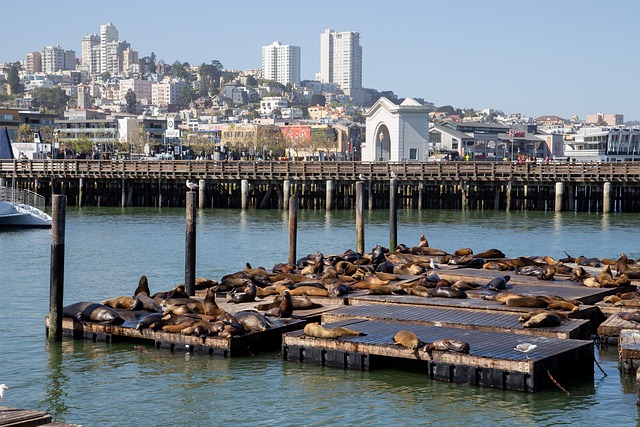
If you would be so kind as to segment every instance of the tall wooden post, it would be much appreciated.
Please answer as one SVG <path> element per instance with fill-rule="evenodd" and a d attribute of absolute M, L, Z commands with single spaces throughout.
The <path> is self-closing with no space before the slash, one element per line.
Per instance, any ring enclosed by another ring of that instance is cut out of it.
<path fill-rule="evenodd" d="M 609 213 L 612 211 L 611 206 L 611 182 L 605 182 L 603 188 L 603 210 L 602 208 L 603 213 Z"/>
<path fill-rule="evenodd" d="M 124 178 L 122 178 L 121 199 L 121 207 L 126 207 L 126 179 Z"/>
<path fill-rule="evenodd" d="M 195 220 L 196 204 L 196 195 L 195 191 L 188 191 L 186 194 L 186 232 L 185 255 L 185 282 L 187 294 L 191 296 L 195 295 L 195 283 L 196 261 L 196 224 Z"/>
<path fill-rule="evenodd" d="M 206 193 L 206 182 L 204 179 L 200 179 L 198 183 L 198 188 L 199 192 L 198 197 L 198 205 L 199 209 L 204 209 L 205 207 Z"/>
<path fill-rule="evenodd" d="M 562 202 L 563 198 L 564 188 L 563 182 L 556 182 L 555 187 L 555 204 L 554 208 L 555 212 L 561 212 L 562 210 Z"/>
<path fill-rule="evenodd" d="M 79 178 L 78 191 L 77 207 L 82 207 L 83 199 L 83 195 L 84 181 L 82 177 Z"/>
<path fill-rule="evenodd" d="M 362 254 L 364 253 L 364 221 L 363 217 L 364 203 L 363 196 L 364 184 L 361 180 L 356 183 L 356 248 L 356 252 Z"/>
<path fill-rule="evenodd" d="M 326 183 L 326 200 L 325 205 L 327 211 L 329 211 L 333 210 L 334 188 L 334 181 L 332 180 L 327 180 Z"/>
<path fill-rule="evenodd" d="M 289 179 L 283 181 L 283 207 L 285 210 L 288 209 L 289 205 L 289 199 L 291 195 L 291 183 Z"/>
<path fill-rule="evenodd" d="M 243 210 L 248 209 L 249 203 L 249 184 L 248 180 L 244 179 L 242 180 L 241 181 L 241 207 Z"/>
<path fill-rule="evenodd" d="M 397 179 L 390 179 L 390 192 L 389 207 L 390 229 L 390 243 L 389 250 L 394 251 L 397 245 Z"/>
<path fill-rule="evenodd" d="M 296 264 L 297 238 L 297 225 L 298 203 L 298 199 L 296 193 L 288 199 L 289 217 L 289 253 L 288 262 L 290 267 L 295 268 Z"/>
<path fill-rule="evenodd" d="M 512 181 L 508 181 L 506 187 L 506 195 L 505 210 L 510 212 L 512 200 Z"/>
<path fill-rule="evenodd" d="M 62 331 L 64 276 L 65 223 L 66 219 L 66 196 L 54 195 L 52 198 L 52 235 L 50 269 L 50 301 L 49 324 L 48 339 L 55 341 L 62 341 Z"/>

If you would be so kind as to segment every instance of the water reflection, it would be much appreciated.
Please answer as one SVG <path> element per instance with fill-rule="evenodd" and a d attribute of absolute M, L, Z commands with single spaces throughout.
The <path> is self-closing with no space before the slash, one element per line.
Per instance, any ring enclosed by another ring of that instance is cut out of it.
<path fill-rule="evenodd" d="M 63 343 L 46 342 L 46 347 L 49 357 L 47 366 L 48 368 L 46 377 L 47 381 L 45 388 L 46 394 L 46 400 L 40 403 L 46 407 L 46 411 L 51 415 L 54 420 L 59 420 L 64 419 L 64 415 L 70 410 L 65 401 L 67 394 L 66 390 L 69 378 L 63 365 Z"/>

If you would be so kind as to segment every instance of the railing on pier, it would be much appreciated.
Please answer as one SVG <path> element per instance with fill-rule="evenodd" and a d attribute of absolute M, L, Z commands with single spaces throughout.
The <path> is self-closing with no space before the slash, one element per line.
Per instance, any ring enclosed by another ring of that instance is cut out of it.
<path fill-rule="evenodd" d="M 375 181 L 388 180 L 393 172 L 398 180 L 411 181 L 522 181 L 573 182 L 640 182 L 640 162 L 609 162 L 552 163 L 476 162 L 350 162 L 321 161 L 303 162 L 281 161 L 195 161 L 75 160 L 2 160 L 0 164 L 0 176 L 80 178 L 129 178 L 148 179 L 152 178 L 179 179 L 189 178 L 222 180 L 235 179 L 271 180 L 276 179 L 297 179 L 311 181 L 337 180 L 356 181 L 361 173 L 366 179 Z"/>
<path fill-rule="evenodd" d="M 25 189 L 17 189 L 9 187 L 0 187 L 0 201 L 8 201 L 14 204 L 23 204 L 32 206 L 44 212 L 45 206 L 45 197 Z"/>

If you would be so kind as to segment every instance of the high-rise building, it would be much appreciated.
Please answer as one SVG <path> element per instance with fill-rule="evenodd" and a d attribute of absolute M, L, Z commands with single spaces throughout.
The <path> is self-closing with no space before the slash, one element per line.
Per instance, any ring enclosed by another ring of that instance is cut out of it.
<path fill-rule="evenodd" d="M 75 61 L 75 51 L 71 50 L 65 50 L 58 45 L 53 46 L 47 46 L 43 48 L 42 55 L 42 71 L 46 73 L 52 73 L 63 70 L 74 70 L 76 66 Z"/>
<path fill-rule="evenodd" d="M 109 23 L 100 26 L 100 59 L 99 72 L 102 73 L 109 71 L 109 64 L 113 64 L 113 59 L 108 57 L 113 54 L 113 49 L 109 49 L 109 43 L 118 41 L 118 31 L 114 25 L 110 21 Z"/>
<path fill-rule="evenodd" d="M 42 72 L 42 56 L 40 52 L 29 52 L 26 57 L 26 72 L 29 74 L 37 73 L 38 72 Z"/>
<path fill-rule="evenodd" d="M 334 83 L 339 84 L 342 90 L 362 89 L 362 48 L 359 42 L 359 32 L 336 32 L 330 29 L 321 34 L 320 53 L 320 81 L 323 83 Z"/>
<path fill-rule="evenodd" d="M 92 49 L 95 47 L 100 45 L 100 37 L 96 34 L 90 34 L 82 37 L 81 48 L 82 50 L 81 65 L 90 67 L 92 63 Z"/>
<path fill-rule="evenodd" d="M 299 46 L 284 45 L 277 41 L 270 45 L 262 47 L 262 66 L 263 78 L 285 84 L 289 83 L 300 84 L 301 54 L 301 50 Z"/>

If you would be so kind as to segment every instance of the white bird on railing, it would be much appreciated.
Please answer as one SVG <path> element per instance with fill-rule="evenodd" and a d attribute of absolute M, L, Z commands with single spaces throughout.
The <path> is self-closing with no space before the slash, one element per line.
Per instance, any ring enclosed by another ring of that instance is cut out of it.
<path fill-rule="evenodd" d="M 198 184 L 195 183 L 188 180 L 187 179 L 186 185 L 189 189 L 190 190 L 194 191 L 194 190 L 198 189 Z"/>
<path fill-rule="evenodd" d="M 515 350 L 524 353 L 527 358 L 528 358 L 528 353 L 534 350 L 537 346 L 537 345 L 529 343 L 521 343 L 517 345 L 516 344 Z"/>
<path fill-rule="evenodd" d="M 397 174 L 393 171 L 390 172 L 390 176 L 392 179 L 396 179 L 397 178 Z"/>
<path fill-rule="evenodd" d="M 0 399 L 1 401 L 4 397 L 4 392 L 10 388 L 4 384 L 0 384 Z"/>
<path fill-rule="evenodd" d="M 361 181 L 365 181 L 366 179 L 366 178 L 361 172 L 358 177 L 359 180 Z"/>

